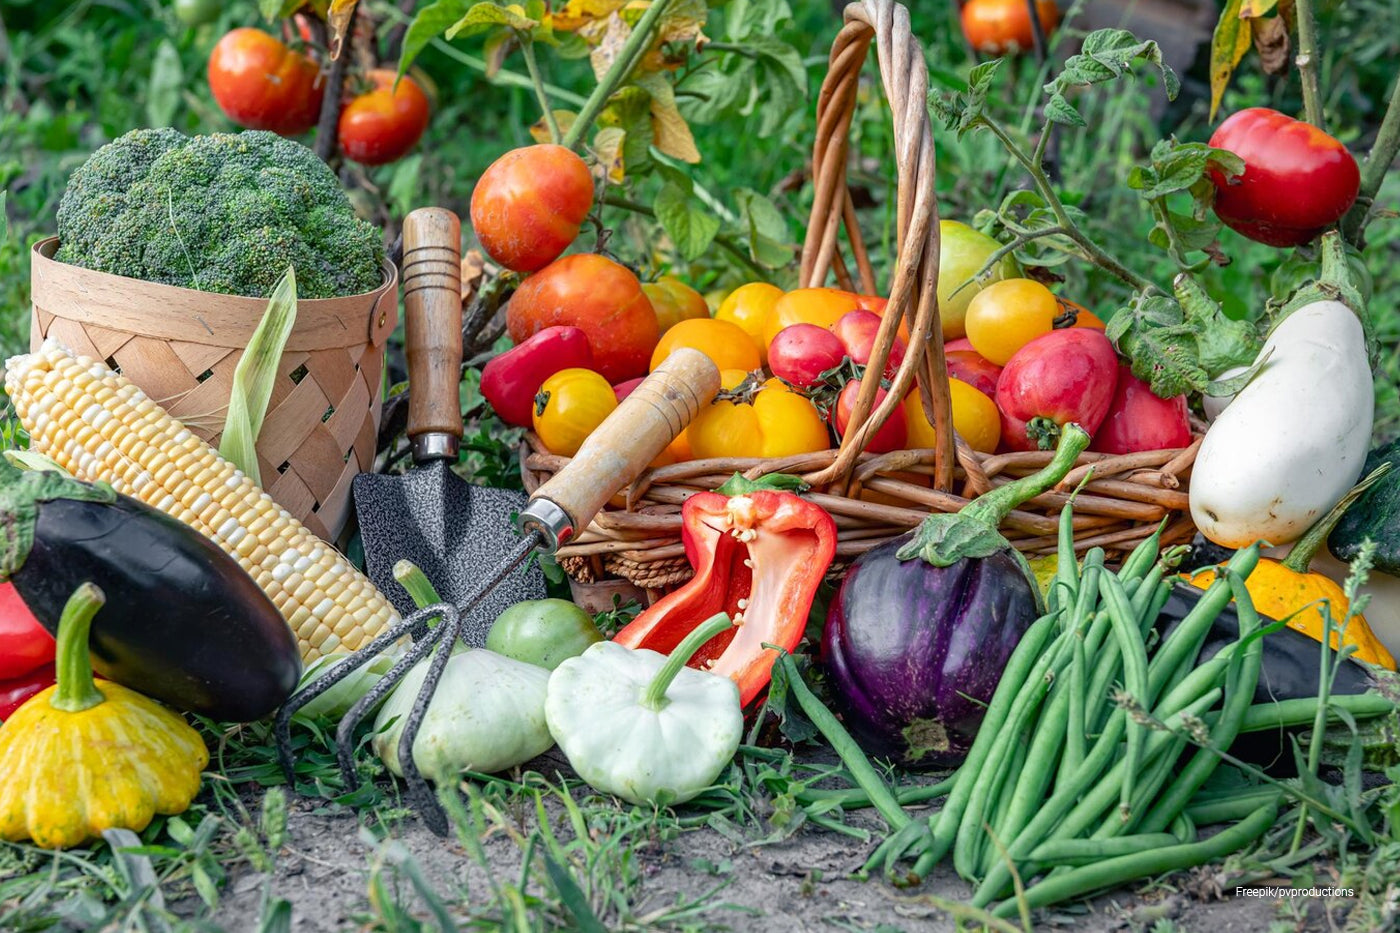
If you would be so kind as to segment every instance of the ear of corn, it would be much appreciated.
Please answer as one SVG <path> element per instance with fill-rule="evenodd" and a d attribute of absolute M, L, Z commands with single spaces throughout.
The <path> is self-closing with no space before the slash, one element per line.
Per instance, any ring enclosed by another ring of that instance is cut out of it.
<path fill-rule="evenodd" d="M 326 654 L 356 650 L 398 619 L 386 598 L 333 547 L 312 534 L 255 483 L 130 382 L 102 363 L 73 353 L 49 339 L 37 352 L 12 358 L 6 364 L 4 386 L 35 450 L 51 457 L 78 479 L 109 482 L 118 492 L 140 500 L 197 529 L 235 557 L 271 599 L 296 634 L 305 663 Z"/>

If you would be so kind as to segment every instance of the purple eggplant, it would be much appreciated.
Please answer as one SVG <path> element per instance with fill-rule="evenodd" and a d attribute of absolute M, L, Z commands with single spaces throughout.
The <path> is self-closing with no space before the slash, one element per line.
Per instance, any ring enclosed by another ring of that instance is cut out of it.
<path fill-rule="evenodd" d="M 829 610 L 822 637 L 822 654 L 834 700 L 846 723 L 866 751 L 914 768 L 957 765 L 966 755 L 1012 650 L 1045 607 L 1028 562 L 997 530 L 1002 520 L 1015 506 L 1056 486 L 1089 443 L 1088 433 L 1071 424 L 1063 432 L 1054 459 L 1043 470 L 989 492 L 954 514 L 932 514 L 914 531 L 866 553 L 851 566 Z"/>

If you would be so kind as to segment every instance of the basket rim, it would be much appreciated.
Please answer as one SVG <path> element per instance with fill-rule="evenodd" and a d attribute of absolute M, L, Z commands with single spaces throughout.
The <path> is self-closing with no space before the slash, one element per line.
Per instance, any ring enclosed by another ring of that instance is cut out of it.
<path fill-rule="evenodd" d="M 113 274 L 53 259 L 60 239 L 55 234 L 36 241 L 31 248 L 31 302 L 36 311 L 75 322 L 137 333 L 149 337 L 223 347 L 245 347 L 262 318 L 268 299 L 204 291 Z M 319 299 L 297 299 L 298 316 L 286 349 L 311 351 L 353 346 L 366 341 L 380 347 L 397 324 L 398 267 L 386 257 L 381 263 L 381 284 L 371 291 Z M 96 314 L 81 301 L 45 299 L 60 297 L 55 292 L 75 292 L 92 303 L 115 289 L 153 299 L 139 309 L 139 322 L 132 320 L 130 328 Z M 233 313 L 220 319 L 217 333 L 203 317 L 188 315 L 184 309 L 213 305 Z M 70 285 L 51 281 L 54 274 L 76 280 Z"/>

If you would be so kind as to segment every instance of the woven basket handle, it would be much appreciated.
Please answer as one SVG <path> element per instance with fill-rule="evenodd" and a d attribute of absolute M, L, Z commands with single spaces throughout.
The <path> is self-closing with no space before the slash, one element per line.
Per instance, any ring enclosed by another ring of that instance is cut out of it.
<path fill-rule="evenodd" d="M 882 404 L 874 406 L 879 379 L 864 379 L 836 460 L 813 480 L 818 485 L 846 484 L 862 451 L 907 395 L 917 376 L 924 408 L 936 430 L 935 484 L 939 490 L 952 489 L 954 445 L 946 366 L 937 301 L 939 227 L 935 191 L 935 152 L 927 108 L 928 72 L 922 48 L 911 34 L 907 9 L 892 0 L 861 0 L 845 7 L 844 24 L 831 49 L 828 72 L 819 93 L 813 163 L 814 199 L 802 255 L 801 285 L 820 287 L 834 267 L 839 283 L 853 288 L 850 275 L 838 252 L 838 228 L 844 223 L 864 291 L 874 293 L 877 287 L 862 241 L 846 177 L 850 125 L 853 118 L 861 69 L 871 42 L 875 41 L 884 91 L 892 111 L 897 165 L 897 257 L 886 310 L 869 361 L 869 372 L 882 373 L 901 322 L 909 323 L 910 347 Z"/>

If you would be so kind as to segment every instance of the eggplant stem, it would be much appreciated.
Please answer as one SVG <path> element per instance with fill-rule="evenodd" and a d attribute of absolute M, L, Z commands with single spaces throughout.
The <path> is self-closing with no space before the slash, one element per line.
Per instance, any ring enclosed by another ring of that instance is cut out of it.
<path fill-rule="evenodd" d="M 980 496 L 962 510 L 961 514 L 966 517 L 979 519 L 994 528 L 999 526 L 1009 512 L 1022 503 L 1051 489 L 1063 479 L 1079 456 L 1089 445 L 1090 435 L 1075 423 L 1068 423 L 1062 427 L 1058 446 L 1055 455 L 1047 465 L 1037 472 L 1007 484 Z"/>
<path fill-rule="evenodd" d="M 721 612 L 711 617 L 689 633 L 667 658 L 665 663 L 648 687 L 642 699 L 642 705 L 654 711 L 662 710 L 669 702 L 666 694 L 671 684 L 680 671 L 704 644 L 719 634 L 734 626 L 729 614 Z"/>
<path fill-rule="evenodd" d="M 49 701 L 54 708 L 67 712 L 76 713 L 102 704 L 107 699 L 95 685 L 89 650 L 89 639 L 92 619 L 105 603 L 105 596 L 101 589 L 91 582 L 84 582 L 68 599 L 61 614 L 57 641 L 56 688 Z"/>

